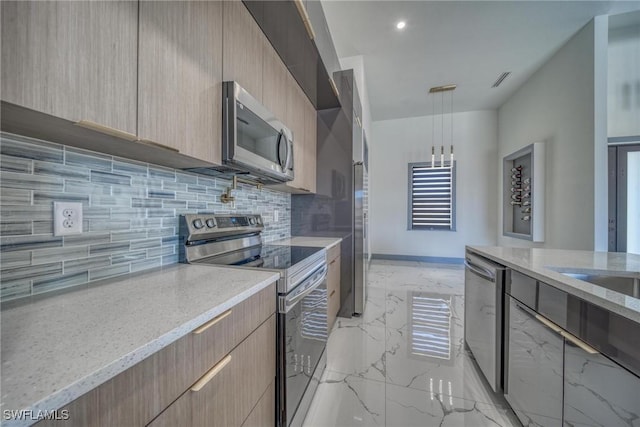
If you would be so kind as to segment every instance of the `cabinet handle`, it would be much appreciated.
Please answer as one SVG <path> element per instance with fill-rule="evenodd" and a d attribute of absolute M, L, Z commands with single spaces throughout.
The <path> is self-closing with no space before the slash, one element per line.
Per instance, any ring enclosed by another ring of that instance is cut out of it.
<path fill-rule="evenodd" d="M 299 189 L 305 192 L 310 192 L 308 193 L 312 192 L 308 189 L 300 187 Z"/>
<path fill-rule="evenodd" d="M 307 12 L 302 0 L 293 0 L 297 8 L 298 12 L 301 17 L 306 29 L 309 36 L 312 41 L 315 37 L 315 33 L 314 31 Z"/>
<path fill-rule="evenodd" d="M 334 261 L 331 261 L 329 265 L 333 265 L 336 261 L 336 259 L 332 260 Z"/>
<path fill-rule="evenodd" d="M 335 294 L 336 290 L 335 289 L 330 293 L 329 298 L 330 298 Z"/>
<path fill-rule="evenodd" d="M 583 350 L 589 354 L 599 354 L 599 351 L 595 349 L 576 337 L 569 333 L 565 331 L 561 331 L 560 333 L 565 339 Z"/>
<path fill-rule="evenodd" d="M 211 327 L 230 315 L 233 311 L 230 309 L 204 324 L 199 327 L 193 331 L 193 334 L 199 335 Z"/>
<path fill-rule="evenodd" d="M 334 78 L 329 77 L 329 82 L 332 89 L 336 97 L 339 97 L 339 92 L 336 85 L 334 80 L 332 79 Z"/>
<path fill-rule="evenodd" d="M 112 136 L 122 139 L 133 141 L 137 140 L 137 136 L 133 134 L 113 128 L 103 125 L 87 120 L 81 120 L 77 122 L 76 121 L 75 125 L 88 129 Z"/>
<path fill-rule="evenodd" d="M 179 153 L 179 150 L 173 147 L 159 143 L 154 141 L 143 139 L 137 139 L 136 142 L 156 147 L 168 150 Z"/>
<path fill-rule="evenodd" d="M 534 314 L 535 318 L 542 323 L 547 327 L 557 333 L 561 333 L 561 336 L 563 331 L 561 327 L 552 322 L 539 314 Z"/>
<path fill-rule="evenodd" d="M 232 356 L 229 354 L 219 362 L 202 377 L 191 387 L 191 391 L 196 392 L 200 391 L 203 387 L 213 379 L 232 359 Z"/>

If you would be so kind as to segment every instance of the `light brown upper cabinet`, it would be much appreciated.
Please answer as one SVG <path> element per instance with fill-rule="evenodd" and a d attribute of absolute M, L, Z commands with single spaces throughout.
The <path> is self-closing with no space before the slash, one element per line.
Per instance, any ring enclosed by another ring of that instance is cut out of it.
<path fill-rule="evenodd" d="M 173 1 L 142 1 L 140 5 L 140 41 L 139 64 L 138 135 L 140 139 L 147 140 L 172 148 L 183 154 L 213 163 L 221 163 L 222 78 L 222 51 L 223 47 L 222 16 L 222 2 L 214 1 L 195 2 Z"/>
<path fill-rule="evenodd" d="M 266 108 L 273 113 L 278 120 L 285 123 L 287 119 L 287 86 L 289 83 L 289 73 L 285 65 L 278 54 L 268 40 L 265 39 L 264 48 L 263 85 L 263 103 Z"/>
<path fill-rule="evenodd" d="M 304 151 L 304 168 L 302 172 L 304 176 L 304 180 L 303 187 L 312 193 L 316 192 L 316 161 L 317 138 L 317 113 L 313 105 L 305 95 L 305 128 Z"/>
<path fill-rule="evenodd" d="M 294 78 L 288 73 L 287 96 L 287 113 L 285 123 L 293 133 L 294 149 L 294 154 L 293 158 L 294 166 L 294 180 L 287 182 L 286 186 L 296 189 L 303 189 L 305 182 L 303 171 L 305 164 L 305 110 L 306 106 L 305 103 L 306 97 Z"/>
<path fill-rule="evenodd" d="M 295 179 L 286 183 L 290 191 L 304 193 L 316 193 L 316 143 L 317 139 L 316 134 L 317 127 L 316 118 L 316 111 L 312 104 L 292 76 L 288 75 L 289 80 L 287 94 L 287 115 L 286 122 L 292 131 L 294 138 L 294 167 Z"/>
<path fill-rule="evenodd" d="M 243 3 L 238 0 L 232 1 L 223 1 L 223 26 L 224 30 L 223 41 L 223 81 L 235 81 L 259 101 L 263 102 L 263 58 L 265 49 L 266 37 Z"/>
<path fill-rule="evenodd" d="M 2 67 L 1 88 L 3 101 L 73 121 L 89 121 L 133 135 L 136 131 L 136 102 L 138 31 L 138 3 L 129 1 L 1 1 L 2 23 Z"/>

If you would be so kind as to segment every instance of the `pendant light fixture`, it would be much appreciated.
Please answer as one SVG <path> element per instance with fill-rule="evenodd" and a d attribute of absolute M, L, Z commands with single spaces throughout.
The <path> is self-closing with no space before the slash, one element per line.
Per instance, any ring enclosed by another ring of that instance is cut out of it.
<path fill-rule="evenodd" d="M 432 98 L 432 134 L 431 167 L 435 167 L 435 94 L 440 93 L 441 95 L 441 138 L 440 161 L 440 167 L 444 167 L 445 146 L 444 145 L 444 92 L 450 92 L 450 123 L 451 127 L 450 134 L 450 158 L 449 162 L 452 167 L 454 159 L 453 138 L 453 92 L 457 86 L 456 84 L 448 84 L 450 85 L 439 86 L 430 88 L 429 93 Z"/>

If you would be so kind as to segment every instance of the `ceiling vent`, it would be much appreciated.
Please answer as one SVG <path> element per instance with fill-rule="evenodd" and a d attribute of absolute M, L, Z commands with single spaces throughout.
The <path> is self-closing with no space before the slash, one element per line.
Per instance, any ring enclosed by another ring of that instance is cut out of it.
<path fill-rule="evenodd" d="M 511 73 L 512 72 L 505 72 L 501 74 L 494 83 L 493 82 L 492 88 L 495 88 L 499 86 Z"/>

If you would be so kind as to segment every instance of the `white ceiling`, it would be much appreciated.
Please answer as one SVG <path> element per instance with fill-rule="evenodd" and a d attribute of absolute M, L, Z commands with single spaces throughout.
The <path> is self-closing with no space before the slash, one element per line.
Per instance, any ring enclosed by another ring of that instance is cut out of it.
<path fill-rule="evenodd" d="M 567 41 L 594 16 L 640 9 L 640 1 L 334 1 L 324 0 L 323 7 L 339 58 L 362 55 L 373 120 L 419 116 L 432 114 L 434 100 L 436 114 L 440 111 L 441 99 L 427 96 L 429 87 L 453 83 L 458 85 L 453 98 L 455 112 L 497 108 Z M 498 89 L 490 87 L 503 71 L 513 72 Z M 394 26 L 399 19 L 408 22 L 404 31 L 398 31 Z M 449 112 L 449 97 L 444 96 L 445 111 Z"/>

